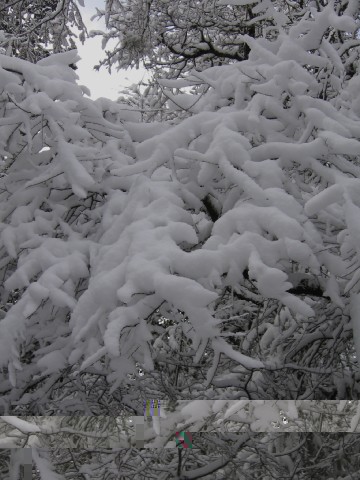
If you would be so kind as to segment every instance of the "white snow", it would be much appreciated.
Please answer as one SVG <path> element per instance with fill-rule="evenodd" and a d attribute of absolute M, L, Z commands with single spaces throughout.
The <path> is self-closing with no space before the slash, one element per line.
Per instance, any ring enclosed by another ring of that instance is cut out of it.
<path fill-rule="evenodd" d="M 360 362 L 360 293 L 352 293 L 350 296 L 350 309 L 351 323 L 353 331 L 353 339 L 355 347 L 356 354 L 359 364 Z"/>
<path fill-rule="evenodd" d="M 164 125 L 158 122 L 146 123 L 136 123 L 128 120 L 125 124 L 126 128 L 130 135 L 131 139 L 135 142 L 142 142 L 146 140 L 150 139 L 164 132 Z"/>
<path fill-rule="evenodd" d="M 336 279 L 335 275 L 331 274 L 330 275 L 326 280 L 325 290 L 324 294 L 330 296 L 331 300 L 337 305 L 341 308 L 345 308 L 345 304 L 341 297 L 340 287 Z"/>
<path fill-rule="evenodd" d="M 258 360 L 245 355 L 235 350 L 228 344 L 222 339 L 212 339 L 212 343 L 215 349 L 223 353 L 228 357 L 234 360 L 245 367 L 247 369 L 255 369 L 264 368 L 264 363 Z"/>
<path fill-rule="evenodd" d="M 236 5 L 240 6 L 252 4 L 258 2 L 258 0 L 220 0 L 217 2 L 221 5 Z"/>
<path fill-rule="evenodd" d="M 287 274 L 280 270 L 266 266 L 262 261 L 258 252 L 254 250 L 250 253 L 249 262 L 249 277 L 256 280 L 260 292 L 267 298 L 275 298 L 282 294 L 291 287 L 291 283 L 287 282 Z"/>
<path fill-rule="evenodd" d="M 58 157 L 64 169 L 64 171 L 67 176 L 68 180 L 71 184 L 75 194 L 81 198 L 85 198 L 87 196 L 86 189 L 94 185 L 95 181 L 81 164 L 73 152 L 71 145 L 62 140 L 59 140 L 58 145 Z"/>
<path fill-rule="evenodd" d="M 350 427 L 348 431 L 351 433 L 357 432 L 359 430 L 360 416 L 360 403 L 357 404 L 357 409 L 356 413 L 352 418 L 350 423 Z M 359 359 L 359 356 L 358 357 Z"/>
<path fill-rule="evenodd" d="M 101 347 L 103 348 L 100 348 L 94 353 L 87 356 L 86 360 L 82 363 L 80 367 L 80 371 L 84 370 L 86 368 L 91 365 L 95 363 L 106 354 L 107 350 L 107 348 L 105 347 Z M 76 361 L 74 357 L 72 361 Z M 72 363 L 71 360 L 70 363 Z"/>
<path fill-rule="evenodd" d="M 188 79 L 161 81 L 163 88 L 183 88 L 204 83 L 210 90 L 198 101 L 197 94 L 170 94 L 170 100 L 187 109 L 197 102 L 190 118 L 144 124 L 135 110 L 125 113 L 125 106 L 103 98 L 95 102 L 85 98 L 73 71 L 67 66 L 78 59 L 76 51 L 51 56 L 35 65 L 0 54 L 0 85 L 5 97 L 3 117 L 0 121 L 0 149 L 5 163 L 17 157 L 0 178 L 0 265 L 5 295 L 18 288 L 20 297 L 0 320 L 0 367 L 8 367 L 11 384 L 25 384 L 29 376 L 54 374 L 72 363 L 77 372 L 107 357 L 112 392 L 136 366 L 152 371 L 154 349 L 180 349 L 176 325 L 161 342 L 152 332 L 150 316 L 162 303 L 175 317 L 179 309 L 188 317 L 187 339 L 194 363 L 200 362 L 208 344 L 215 356 L 204 378 L 209 388 L 223 355 L 247 369 L 258 370 L 283 358 L 252 357 L 245 348 L 249 340 L 243 335 L 244 349 L 235 350 L 227 342 L 229 332 L 222 332 L 219 301 L 226 287 L 248 288 L 248 296 L 261 304 L 271 298 L 288 313 L 284 327 L 304 318 L 317 318 L 319 303 L 287 292 L 308 268 L 310 277 L 321 277 L 321 285 L 334 304 L 345 309 L 349 303 L 347 292 L 351 292 L 351 311 L 356 351 L 360 355 L 359 299 L 356 293 L 360 271 L 347 275 L 347 256 L 354 251 L 354 267 L 360 260 L 359 183 L 359 78 L 344 81 L 343 48 L 321 37 L 330 28 L 355 31 L 349 5 L 342 17 L 335 14 L 332 1 L 319 13 L 311 6 L 311 14 L 295 25 L 284 26 L 285 12 L 275 10 L 270 1 L 222 0 L 220 5 L 250 5 L 266 21 L 271 14 L 279 34 L 275 40 L 238 36 L 252 48 L 247 61 L 194 73 Z M 281 330 L 267 317 L 262 323 L 258 344 L 264 352 L 270 352 Z M 31 366 L 20 363 L 21 342 L 35 334 L 40 336 L 42 346 Z M 275 419 L 276 407 L 258 407 L 259 429 L 264 416 Z M 196 402 L 184 412 L 196 421 L 204 414 Z M 210 213 L 203 199 L 211 198 L 219 218 Z M 328 80 L 329 100 L 320 99 L 320 92 Z M 227 405 L 220 400 L 213 406 L 215 414 Z M 261 377 L 254 374 L 254 386 L 260 385 Z M 318 75 L 311 73 L 311 66 L 319 67 Z M 242 274 L 247 267 L 251 283 Z M 290 348 L 286 341 L 278 350 Z M 296 408 L 288 414 L 297 417 Z M 227 415 L 238 413 L 230 408 Z"/>
<path fill-rule="evenodd" d="M 154 430 L 157 435 L 159 435 L 161 434 L 160 423 L 160 417 L 158 416 L 152 416 L 152 423 Z"/>
<path fill-rule="evenodd" d="M 340 202 L 343 196 L 343 188 L 339 185 L 335 184 L 323 190 L 319 193 L 309 199 L 306 203 L 304 207 L 305 213 L 310 216 L 312 216 L 329 205 Z"/>
<path fill-rule="evenodd" d="M 252 413 L 256 419 L 251 425 L 251 429 L 258 432 L 265 431 L 269 431 L 271 428 L 271 422 L 277 422 L 280 418 L 280 414 L 275 401 L 274 402 L 266 401 L 253 401 L 253 409 Z"/>
<path fill-rule="evenodd" d="M 39 471 L 41 480 L 65 480 L 64 476 L 56 473 L 49 459 L 45 458 L 46 450 L 42 449 L 32 449 L 32 456 L 36 467 Z"/>
<path fill-rule="evenodd" d="M 72 309 L 75 307 L 76 303 L 75 299 L 73 298 L 68 294 L 64 291 L 55 287 L 50 286 L 49 291 L 49 296 L 52 302 L 55 306 L 62 307 L 66 307 L 66 306 Z"/>
<path fill-rule="evenodd" d="M 13 426 L 17 429 L 23 433 L 28 434 L 37 433 L 41 432 L 41 431 L 40 427 L 29 422 L 21 419 L 15 416 L 1 416 L 0 419 L 8 424 Z"/>
<path fill-rule="evenodd" d="M 324 130 L 318 134 L 319 138 L 323 138 L 328 146 L 331 152 L 335 154 L 350 155 L 357 156 L 359 153 L 359 140 L 350 138 L 345 138 L 340 134 L 333 131 Z"/>
<path fill-rule="evenodd" d="M 360 219 L 359 221 L 360 208 L 356 205 L 355 205 L 350 196 L 348 192 L 344 194 L 345 200 L 345 205 L 344 212 L 346 217 L 347 227 L 353 243 L 354 247 L 357 251 L 358 259 L 360 259 Z"/>
<path fill-rule="evenodd" d="M 209 402 L 202 400 L 195 400 L 186 404 L 181 410 L 181 415 L 183 415 L 187 423 L 195 423 L 200 422 L 204 418 L 208 416 L 211 412 L 211 406 Z"/>
<path fill-rule="evenodd" d="M 229 407 L 224 414 L 223 418 L 224 420 L 232 416 L 237 413 L 237 414 L 241 411 L 240 419 L 242 415 L 244 417 L 245 417 L 247 413 L 245 409 L 249 402 L 248 400 L 240 400 L 242 401 L 237 401 L 231 402 L 230 406 Z"/>
<path fill-rule="evenodd" d="M 37 364 L 40 368 L 43 374 L 49 374 L 58 372 L 62 370 L 67 364 L 67 360 L 63 352 L 58 350 L 54 351 L 46 354 L 37 361 Z"/>
<path fill-rule="evenodd" d="M 16 236 L 13 228 L 9 226 L 4 228 L 1 232 L 1 239 L 8 253 L 12 258 L 16 258 L 17 257 L 16 244 Z"/>
<path fill-rule="evenodd" d="M 329 16 L 329 20 L 333 26 L 335 26 L 337 29 L 342 30 L 348 32 L 353 32 L 357 27 L 356 21 L 348 15 L 344 14 L 340 16 L 336 15 L 334 12 L 330 12 Z"/>
<path fill-rule="evenodd" d="M 0 438 L 0 448 L 8 449 L 9 448 L 16 448 L 16 449 L 20 447 L 21 443 L 22 440 L 17 439 L 15 436 L 11 436 L 13 437 L 8 437 Z"/>

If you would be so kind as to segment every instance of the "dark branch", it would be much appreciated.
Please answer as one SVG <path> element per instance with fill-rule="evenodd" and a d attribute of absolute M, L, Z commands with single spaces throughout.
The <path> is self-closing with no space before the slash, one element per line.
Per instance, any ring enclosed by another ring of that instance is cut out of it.
<path fill-rule="evenodd" d="M 220 215 L 219 213 L 213 204 L 209 194 L 207 194 L 202 200 L 207 212 L 209 215 L 212 221 L 215 222 L 219 219 Z"/>

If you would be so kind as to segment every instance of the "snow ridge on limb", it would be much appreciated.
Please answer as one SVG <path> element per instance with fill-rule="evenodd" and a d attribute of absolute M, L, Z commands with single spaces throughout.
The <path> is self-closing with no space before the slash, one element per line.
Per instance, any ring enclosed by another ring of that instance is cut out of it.
<path fill-rule="evenodd" d="M 16 417 L 10 416 L 1 416 L 2 421 L 6 422 L 6 423 L 15 427 L 23 433 L 27 433 L 29 434 L 33 433 L 37 433 L 41 431 L 39 426 L 38 428 L 38 426 L 26 421 Z"/>
<path fill-rule="evenodd" d="M 66 367 L 66 359 L 71 351 L 62 336 L 68 335 L 65 319 L 68 311 L 76 307 L 76 283 L 89 276 L 89 242 L 86 238 L 98 221 L 99 212 L 94 209 L 107 192 L 106 182 L 112 168 L 120 163 L 127 164 L 133 160 L 118 150 L 115 159 L 106 147 L 107 140 L 122 140 L 126 149 L 128 140 L 122 126 L 106 120 L 100 106 L 84 96 L 83 89 L 76 84 L 76 75 L 68 65 L 79 61 L 76 50 L 47 57 L 34 65 L 20 59 L 0 55 L 0 82 L 2 89 L 0 104 L 2 115 L 0 126 L 1 173 L 0 244 L 2 248 L 1 267 L 1 299 L 8 302 L 0 326 L 1 335 L 0 364 L 7 367 L 11 382 L 15 385 L 16 377 L 23 367 L 20 360 L 20 344 L 37 341 L 38 327 L 46 332 L 45 338 L 51 338 L 51 308 L 58 309 L 58 337 L 51 349 L 46 349 L 38 357 L 38 371 L 57 372 Z M 17 302 L 11 300 L 14 291 L 21 292 Z M 82 215 L 83 207 L 90 208 L 88 215 Z"/>

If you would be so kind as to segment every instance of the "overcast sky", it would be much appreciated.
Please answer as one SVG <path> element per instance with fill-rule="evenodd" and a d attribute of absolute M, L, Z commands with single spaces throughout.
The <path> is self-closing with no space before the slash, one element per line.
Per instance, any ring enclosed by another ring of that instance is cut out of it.
<path fill-rule="evenodd" d="M 105 58 L 105 53 L 101 47 L 101 37 L 87 38 L 83 46 L 79 41 L 77 45 L 79 54 L 82 59 L 77 63 L 78 69 L 76 72 L 79 77 L 78 84 L 85 85 L 91 90 L 91 98 L 94 100 L 99 97 L 106 97 L 116 101 L 119 95 L 118 92 L 124 88 L 134 83 L 138 83 L 144 77 L 145 71 L 144 69 L 135 70 L 137 69 L 116 71 L 116 67 L 112 68 L 112 74 L 110 75 L 104 66 L 98 71 L 93 70 L 93 66 L 99 63 L 99 60 Z M 84 0 L 85 8 L 79 7 L 82 15 L 83 20 L 89 30 L 105 30 L 105 23 L 97 20 L 91 21 L 90 18 L 96 13 L 95 6 L 101 9 L 105 7 L 105 0 Z M 108 43 L 107 49 L 117 42 Z"/>
<path fill-rule="evenodd" d="M 119 91 L 132 84 L 148 78 L 145 69 L 130 69 L 117 72 L 115 65 L 112 71 L 112 75 L 108 73 L 107 69 L 103 67 L 98 71 L 93 70 L 93 66 L 99 63 L 100 59 L 105 58 L 105 53 L 101 47 L 101 37 L 87 38 L 83 46 L 80 41 L 77 43 L 79 56 L 83 59 L 77 63 L 78 69 L 76 72 L 79 77 L 79 84 L 85 85 L 91 90 L 91 98 L 94 100 L 99 97 L 106 97 L 116 101 L 119 95 Z M 85 8 L 79 6 L 83 20 L 89 30 L 105 30 L 105 22 L 96 20 L 92 21 L 90 19 L 96 12 L 95 6 L 100 9 L 105 8 L 105 0 L 84 0 Z M 106 48 L 109 49 L 116 44 L 116 40 L 108 43 Z"/>

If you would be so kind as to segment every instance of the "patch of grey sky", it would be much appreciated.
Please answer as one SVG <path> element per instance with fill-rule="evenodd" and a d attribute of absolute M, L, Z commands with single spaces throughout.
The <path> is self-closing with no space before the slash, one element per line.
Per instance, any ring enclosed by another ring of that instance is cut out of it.
<path fill-rule="evenodd" d="M 86 38 L 83 46 L 80 41 L 76 41 L 79 55 L 82 59 L 77 63 L 78 69 L 76 72 L 79 78 L 79 83 L 88 87 L 91 93 L 91 98 L 94 100 L 100 97 L 105 97 L 115 101 L 120 96 L 123 89 L 148 78 L 148 74 L 144 68 L 123 70 L 117 71 L 115 67 L 110 74 L 104 66 L 98 71 L 94 70 L 94 66 L 98 64 L 101 59 L 105 58 L 105 52 L 101 46 L 101 37 Z M 96 19 L 91 20 L 91 18 L 96 12 L 96 7 L 101 8 L 105 8 L 105 2 L 100 6 L 98 0 L 85 0 L 85 7 L 79 7 L 82 15 L 83 20 L 89 32 L 92 30 L 101 30 L 105 31 L 105 21 Z M 108 41 L 107 50 L 116 45 L 116 40 Z"/>

